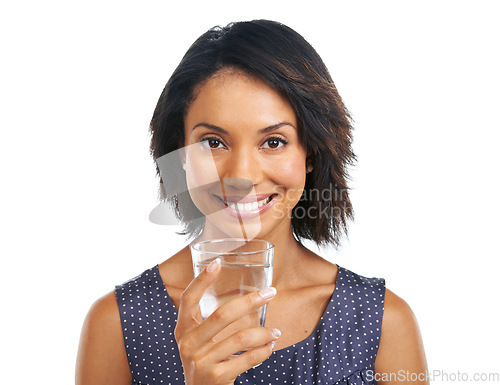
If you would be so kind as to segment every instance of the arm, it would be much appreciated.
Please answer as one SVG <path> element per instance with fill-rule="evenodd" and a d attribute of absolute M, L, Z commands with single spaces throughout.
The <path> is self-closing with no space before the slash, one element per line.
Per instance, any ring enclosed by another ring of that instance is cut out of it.
<path fill-rule="evenodd" d="M 86 315 L 82 330 L 78 352 L 76 367 L 76 385 L 131 385 L 131 375 L 126 354 L 120 320 L 119 311 L 114 291 L 97 300 Z"/>
<path fill-rule="evenodd" d="M 429 382 L 425 377 L 427 370 L 427 366 L 424 349 L 417 321 L 411 309 L 405 301 L 387 289 L 386 290 L 380 344 L 375 363 L 375 371 L 377 374 L 378 385 L 406 384 L 429 384 Z"/>

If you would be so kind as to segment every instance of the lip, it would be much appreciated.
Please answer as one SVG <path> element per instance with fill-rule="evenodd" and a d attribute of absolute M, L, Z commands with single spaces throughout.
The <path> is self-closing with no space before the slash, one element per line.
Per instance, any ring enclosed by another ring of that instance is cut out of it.
<path fill-rule="evenodd" d="M 243 202 L 240 200 L 234 201 L 240 203 L 249 203 L 268 198 L 269 196 L 276 195 L 268 203 L 260 207 L 255 210 L 249 211 L 239 211 L 232 208 L 228 206 L 220 200 L 221 198 L 215 195 L 213 195 L 214 200 L 217 202 L 223 211 L 233 217 L 240 219 L 245 219 L 257 217 L 261 215 L 265 212 L 274 204 L 277 198 L 280 195 L 272 193 L 273 194 L 266 194 L 256 195 L 252 196 L 252 200 L 248 202 Z M 228 199 L 226 200 L 229 202 L 235 202 Z M 225 198 L 230 198 L 229 196 Z M 236 198 L 241 198 L 240 196 Z M 255 199 L 257 197 L 260 199 Z"/>
<path fill-rule="evenodd" d="M 245 197 L 237 196 L 217 196 L 220 198 L 228 202 L 235 203 L 251 203 L 266 199 L 267 198 L 272 195 L 274 194 L 272 193 L 268 193 L 270 194 L 260 194 L 249 196 L 243 196 Z"/>

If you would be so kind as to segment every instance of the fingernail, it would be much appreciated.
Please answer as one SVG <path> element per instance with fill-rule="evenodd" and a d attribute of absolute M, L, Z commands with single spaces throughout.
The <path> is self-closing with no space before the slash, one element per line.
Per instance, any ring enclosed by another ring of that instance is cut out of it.
<path fill-rule="evenodd" d="M 272 341 L 270 344 L 271 350 L 273 350 L 275 346 L 275 341 Z"/>
<path fill-rule="evenodd" d="M 259 290 L 259 294 L 262 298 L 267 299 L 271 298 L 275 296 L 277 291 L 276 290 L 274 287 L 270 287 L 272 288 L 267 288 L 260 291 Z"/>
<path fill-rule="evenodd" d="M 281 336 L 281 331 L 279 329 L 275 328 L 273 328 L 272 331 L 273 335 L 277 338 Z"/>
<path fill-rule="evenodd" d="M 220 258 L 217 258 L 211 262 L 206 269 L 208 272 L 212 272 L 215 271 L 215 270 L 220 263 L 221 262 Z"/>

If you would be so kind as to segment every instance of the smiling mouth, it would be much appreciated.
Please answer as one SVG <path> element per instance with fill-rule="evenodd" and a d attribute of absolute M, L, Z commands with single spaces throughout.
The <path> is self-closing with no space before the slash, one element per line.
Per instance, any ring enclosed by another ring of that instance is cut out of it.
<path fill-rule="evenodd" d="M 277 194 L 272 194 L 266 198 L 252 202 L 245 203 L 241 203 L 225 201 L 224 199 L 216 195 L 213 196 L 227 207 L 229 207 L 236 211 L 240 213 L 245 212 L 253 212 L 272 201 Z"/>

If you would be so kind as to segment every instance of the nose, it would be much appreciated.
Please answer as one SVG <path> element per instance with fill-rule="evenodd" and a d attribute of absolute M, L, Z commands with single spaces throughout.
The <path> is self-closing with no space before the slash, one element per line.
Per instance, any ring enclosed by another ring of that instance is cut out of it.
<path fill-rule="evenodd" d="M 222 180 L 225 186 L 228 186 L 233 187 L 236 189 L 242 190 L 246 190 L 250 189 L 253 185 L 253 183 L 251 180 L 244 178 L 223 178 Z"/>
<path fill-rule="evenodd" d="M 218 172 L 225 186 L 226 185 L 241 190 L 248 190 L 261 181 L 262 170 L 258 158 L 258 154 L 254 154 L 251 149 L 242 149 L 235 151 L 228 157 L 224 163 L 224 168 Z"/>

